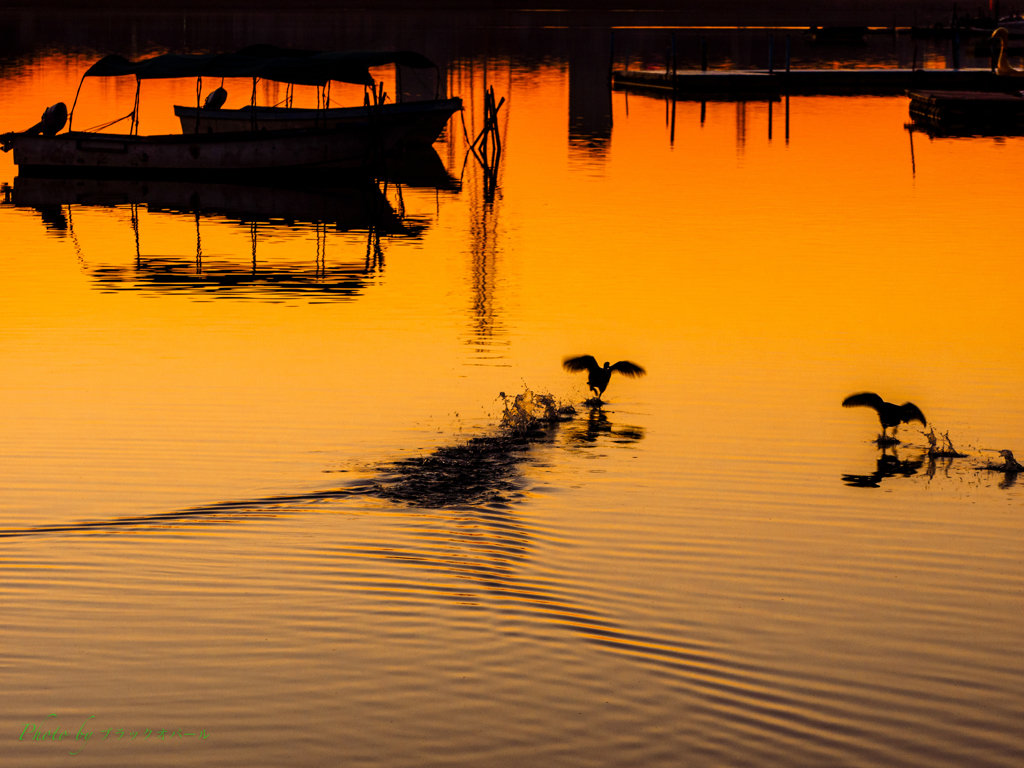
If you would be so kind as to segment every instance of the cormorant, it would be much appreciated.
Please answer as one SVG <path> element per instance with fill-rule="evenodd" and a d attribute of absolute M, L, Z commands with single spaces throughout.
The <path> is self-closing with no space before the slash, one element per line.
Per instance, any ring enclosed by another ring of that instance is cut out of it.
<path fill-rule="evenodd" d="M 843 407 L 865 406 L 873 408 L 877 413 L 883 429 L 881 440 L 885 441 L 894 440 L 896 430 L 901 423 L 908 423 L 912 421 L 919 421 L 922 425 L 927 426 L 925 416 L 917 406 L 909 402 L 899 405 L 883 401 L 876 393 L 865 392 L 849 396 L 842 403 Z M 893 437 L 886 436 L 886 430 L 890 427 L 894 428 Z"/>
<path fill-rule="evenodd" d="M 589 388 L 596 393 L 599 400 L 608 385 L 612 372 L 616 371 L 631 377 L 638 377 L 646 374 L 645 369 L 634 363 L 627 361 L 620 361 L 612 365 L 606 361 L 603 368 L 599 366 L 596 359 L 591 354 L 572 358 L 566 358 L 562 364 L 565 369 L 573 372 L 586 370 L 589 374 L 588 381 Z"/>
<path fill-rule="evenodd" d="M 220 109 L 226 101 L 227 95 L 227 91 L 221 86 L 209 93 L 203 105 L 203 109 Z"/>
<path fill-rule="evenodd" d="M 1024 468 L 1015 458 L 1011 450 L 1001 450 L 997 453 L 1004 459 L 1004 471 L 1011 472 L 1021 472 Z"/>

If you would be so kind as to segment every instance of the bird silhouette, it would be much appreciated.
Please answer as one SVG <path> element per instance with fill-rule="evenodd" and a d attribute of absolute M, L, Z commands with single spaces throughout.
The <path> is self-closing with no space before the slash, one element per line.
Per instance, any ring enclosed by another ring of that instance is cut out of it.
<path fill-rule="evenodd" d="M 870 391 L 849 396 L 841 403 L 845 407 L 866 406 L 874 409 L 877 413 L 883 429 L 880 442 L 890 442 L 896 440 L 895 433 L 901 423 L 908 423 L 915 420 L 920 422 L 923 426 L 927 426 L 925 416 L 917 406 L 909 402 L 899 405 L 883 401 L 881 397 Z M 888 436 L 885 431 L 890 427 L 894 428 L 893 437 Z"/>
<path fill-rule="evenodd" d="M 1004 459 L 1004 463 L 1003 467 L 1005 472 L 1021 472 L 1024 468 L 1015 458 L 1011 450 L 1001 450 L 997 452 Z"/>
<path fill-rule="evenodd" d="M 203 105 L 203 109 L 220 109 L 226 101 L 227 96 L 227 92 L 223 87 L 219 87 L 208 95 Z"/>
<path fill-rule="evenodd" d="M 992 35 L 992 39 L 999 39 L 1000 47 L 1000 51 L 995 71 L 998 76 L 1024 77 L 1024 71 L 1018 70 L 1013 68 L 1009 65 L 1006 53 L 1009 35 L 1007 29 L 1000 27 L 995 30 Z"/>
<path fill-rule="evenodd" d="M 608 385 L 612 372 L 616 371 L 630 377 L 637 377 L 645 375 L 645 369 L 634 363 L 627 361 L 619 361 L 612 365 L 606 361 L 603 367 L 599 366 L 596 359 L 589 354 L 577 357 L 567 358 L 563 361 L 563 367 L 569 371 L 589 371 L 588 385 L 599 400 Z"/>

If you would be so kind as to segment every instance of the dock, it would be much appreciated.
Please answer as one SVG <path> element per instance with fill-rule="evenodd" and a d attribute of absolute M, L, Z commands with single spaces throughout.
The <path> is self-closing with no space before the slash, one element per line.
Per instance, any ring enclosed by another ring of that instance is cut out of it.
<path fill-rule="evenodd" d="M 996 132 L 1005 133 L 1021 133 L 1024 129 L 1024 98 L 1020 94 L 996 93 L 983 93 L 975 91 L 910 91 L 910 114 L 915 123 L 923 124 L 950 133 Z"/>
<path fill-rule="evenodd" d="M 612 72 L 612 84 L 615 89 L 644 90 L 674 95 L 676 99 L 706 101 L 777 100 L 783 95 L 881 95 L 902 94 L 910 90 L 925 91 L 1002 92 L 1024 83 L 997 76 L 988 69 L 941 69 L 865 68 L 861 69 L 825 69 L 757 70 L 679 70 L 674 73 L 664 70 L 620 70 Z"/>

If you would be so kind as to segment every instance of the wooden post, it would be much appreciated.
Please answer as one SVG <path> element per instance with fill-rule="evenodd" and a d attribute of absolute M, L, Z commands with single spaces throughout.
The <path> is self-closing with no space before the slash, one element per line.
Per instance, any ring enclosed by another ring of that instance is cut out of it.
<path fill-rule="evenodd" d="M 790 135 L 790 103 L 789 94 L 787 93 L 785 100 L 785 141 L 788 146 Z"/>
<path fill-rule="evenodd" d="M 702 36 L 701 39 L 701 71 L 706 73 L 707 69 L 707 47 L 706 38 Z"/>
<path fill-rule="evenodd" d="M 959 70 L 959 26 L 957 22 L 954 22 L 953 37 L 952 45 L 953 45 L 952 55 L 954 72 Z"/>
<path fill-rule="evenodd" d="M 769 75 L 773 74 L 774 45 L 774 35 L 770 33 L 768 37 L 768 71 Z"/>
<path fill-rule="evenodd" d="M 676 54 L 675 35 L 674 31 L 671 35 L 671 51 L 672 81 L 672 90 L 673 100 L 675 99 L 676 91 L 676 86 L 677 63 Z"/>
<path fill-rule="evenodd" d="M 613 79 L 615 50 L 615 33 L 612 29 L 610 37 L 610 50 L 608 70 L 608 81 L 610 85 Z"/>

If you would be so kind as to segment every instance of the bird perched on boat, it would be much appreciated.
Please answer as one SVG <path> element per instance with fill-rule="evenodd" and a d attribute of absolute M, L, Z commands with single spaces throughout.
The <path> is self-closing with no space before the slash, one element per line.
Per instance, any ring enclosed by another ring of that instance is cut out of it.
<path fill-rule="evenodd" d="M 1020 77 L 1024 77 L 1024 71 L 1018 70 L 1010 66 L 1008 60 L 1007 53 L 1009 34 L 1007 29 L 1000 27 L 995 30 L 992 35 L 993 40 L 998 40 L 1000 44 L 1000 50 L 996 66 L 995 73 L 1000 76 Z"/>
<path fill-rule="evenodd" d="M 637 377 L 645 375 L 645 369 L 634 363 L 627 361 L 619 361 L 612 365 L 607 360 L 602 368 L 591 354 L 577 357 L 567 358 L 563 361 L 563 367 L 569 371 L 585 371 L 589 372 L 588 385 L 599 400 L 608 385 L 612 372 L 618 372 L 629 377 Z"/>
<path fill-rule="evenodd" d="M 926 418 L 917 406 L 909 402 L 899 405 L 883 401 L 879 395 L 871 392 L 864 392 L 849 396 L 841 403 L 845 407 L 866 406 L 874 409 L 877 413 L 883 429 L 880 441 L 885 442 L 895 441 L 895 433 L 901 423 L 908 423 L 912 421 L 919 421 L 923 426 L 927 426 Z M 890 427 L 894 428 L 893 437 L 888 436 L 885 431 Z"/>
<path fill-rule="evenodd" d="M 204 101 L 203 108 L 216 110 L 221 108 L 226 101 L 227 95 L 227 91 L 222 87 L 218 87 L 210 93 Z"/>

